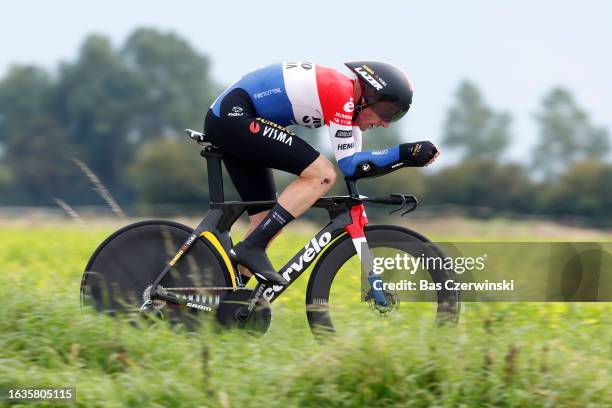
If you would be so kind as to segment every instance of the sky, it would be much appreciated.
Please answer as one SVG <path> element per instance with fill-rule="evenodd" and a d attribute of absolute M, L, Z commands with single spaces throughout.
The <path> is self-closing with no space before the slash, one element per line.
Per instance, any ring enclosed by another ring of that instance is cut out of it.
<path fill-rule="evenodd" d="M 398 125 L 405 139 L 440 141 L 446 111 L 453 101 L 453 94 L 462 79 L 469 79 L 479 86 L 488 104 L 513 116 L 512 132 L 514 138 L 509 157 L 518 161 L 525 160 L 539 133 L 534 118 L 544 95 L 557 85 L 568 88 L 576 97 L 579 104 L 589 112 L 594 123 L 612 130 L 612 23 L 612 1 L 497 1 L 473 0 L 451 1 L 330 1 L 310 0 L 306 2 L 270 1 L 226 1 L 222 2 L 141 0 L 92 2 L 65 0 L 50 2 L 22 0 L 3 3 L 0 14 L 0 77 L 4 76 L 11 64 L 34 64 L 52 69 L 60 62 L 73 60 L 85 36 L 94 33 L 107 35 L 117 48 L 135 28 L 148 27 L 174 32 L 188 40 L 197 51 L 211 57 L 213 77 L 220 82 L 229 84 L 246 72 L 273 62 L 292 60 L 308 60 L 342 70 L 344 61 L 375 58 L 402 66 L 412 80 L 416 92 L 411 110 Z"/>

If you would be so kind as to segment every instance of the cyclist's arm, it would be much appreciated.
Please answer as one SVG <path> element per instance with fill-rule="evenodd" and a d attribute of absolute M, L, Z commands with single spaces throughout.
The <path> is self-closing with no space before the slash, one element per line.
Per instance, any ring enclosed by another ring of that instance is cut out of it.
<path fill-rule="evenodd" d="M 358 165 L 362 163 L 369 162 L 374 164 L 378 167 L 384 167 L 400 161 L 399 145 L 388 149 L 375 151 L 361 151 L 362 145 L 362 132 L 358 127 L 345 124 L 330 123 L 329 128 L 332 145 L 336 159 L 341 170 L 345 176 L 353 176 Z"/>
<path fill-rule="evenodd" d="M 429 142 L 404 143 L 380 150 L 372 151 L 361 151 L 361 132 L 358 127 L 353 127 L 349 130 L 348 126 L 339 126 L 332 123 L 330 126 L 330 135 L 335 156 L 342 173 L 346 176 L 350 177 L 354 176 L 356 172 L 362 164 L 369 163 L 374 169 L 374 173 L 380 174 L 388 172 L 393 170 L 401 165 L 406 166 L 423 166 L 430 162 L 437 155 L 437 150 L 434 145 Z"/>
<path fill-rule="evenodd" d="M 361 132 L 358 127 L 353 127 L 350 123 L 343 123 L 343 124 L 331 122 L 329 125 L 330 139 L 335 158 L 341 170 L 345 175 L 349 176 L 354 173 L 354 166 L 351 168 L 351 161 L 355 156 L 357 154 L 362 154 L 361 149 Z"/>
<path fill-rule="evenodd" d="M 399 150 L 399 146 L 397 145 L 387 149 L 375 151 L 370 151 L 358 152 L 349 157 L 346 157 L 338 161 L 339 166 L 345 176 L 353 176 L 359 166 L 365 163 L 370 163 L 379 168 L 382 168 L 396 164 L 401 163 Z"/>

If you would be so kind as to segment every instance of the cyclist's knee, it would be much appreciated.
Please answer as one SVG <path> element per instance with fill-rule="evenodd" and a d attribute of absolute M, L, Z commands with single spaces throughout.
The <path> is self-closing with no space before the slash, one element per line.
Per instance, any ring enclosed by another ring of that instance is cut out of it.
<path fill-rule="evenodd" d="M 320 181 L 321 185 L 327 186 L 327 189 L 330 189 L 334 184 L 336 180 L 336 172 L 334 166 L 327 158 L 322 155 L 320 155 L 317 159 L 306 168 L 300 175 L 300 177 L 308 179 L 314 179 Z"/>

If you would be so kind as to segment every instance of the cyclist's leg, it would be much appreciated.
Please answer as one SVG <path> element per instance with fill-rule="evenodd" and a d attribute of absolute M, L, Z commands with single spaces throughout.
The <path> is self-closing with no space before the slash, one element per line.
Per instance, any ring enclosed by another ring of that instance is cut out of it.
<path fill-rule="evenodd" d="M 316 153 L 316 158 L 311 162 L 302 165 L 299 172 L 286 164 L 287 157 L 266 155 L 270 166 L 298 174 L 298 178 L 288 186 L 270 212 L 265 214 L 254 214 L 249 233 L 246 239 L 234 247 L 234 258 L 253 271 L 259 279 L 263 278 L 276 284 L 283 285 L 289 284 L 283 277 L 275 273 L 274 268 L 265 254 L 265 250 L 273 239 L 277 236 L 285 225 L 308 209 L 317 199 L 331 188 L 335 180 L 335 172 L 330 162 L 295 135 L 289 133 L 291 140 L 296 146 L 302 143 Z M 304 162 L 304 156 L 298 155 L 297 163 Z M 286 130 L 277 129 L 282 133 Z M 257 120 L 250 123 L 257 123 Z"/>
<path fill-rule="evenodd" d="M 252 166 L 258 165 L 283 170 L 297 175 L 298 179 L 281 195 L 281 199 L 248 238 L 234 248 L 236 257 L 240 261 L 251 261 L 251 270 L 266 270 L 266 279 L 271 278 L 278 284 L 286 284 L 283 278 L 267 273 L 274 270 L 263 251 L 283 226 L 310 207 L 315 200 L 330 189 L 335 179 L 335 173 L 332 164 L 307 143 L 286 128 L 267 120 L 255 117 L 254 109 L 247 94 L 239 88 L 227 94 L 221 103 L 220 118 L 209 112 L 206 123 L 207 133 L 216 145 L 220 147 L 227 155 Z M 246 181 L 249 186 L 252 181 L 252 174 L 237 178 Z M 290 208 L 283 208 L 282 202 Z"/>
<path fill-rule="evenodd" d="M 299 177 L 286 187 L 278 198 L 278 202 L 296 218 L 305 212 L 319 198 L 325 194 L 332 188 L 335 183 L 336 177 L 335 169 L 332 163 L 321 154 L 318 158 L 300 173 Z"/>
<path fill-rule="evenodd" d="M 224 159 L 225 166 L 235 187 L 243 201 L 258 201 L 277 200 L 277 195 L 273 175 L 271 169 L 243 160 L 237 158 L 231 155 L 226 155 Z M 265 218 L 268 214 L 270 210 L 257 207 L 250 207 L 247 211 L 250 221 L 250 225 L 244 237 L 248 237 L 253 231 Z M 250 270 L 239 264 L 240 272 L 247 277 L 251 276 Z M 278 235 L 279 234 L 275 234 L 272 240 Z"/>
<path fill-rule="evenodd" d="M 225 156 L 224 163 L 227 171 L 235 187 L 243 201 L 264 201 L 276 199 L 276 191 L 271 169 L 260 166 L 229 156 Z M 267 215 L 269 210 L 256 207 L 250 207 L 247 211 L 250 221 L 250 225 L 244 237 L 248 237 Z M 239 264 L 238 267 L 245 283 L 253 274 L 243 265 Z"/>

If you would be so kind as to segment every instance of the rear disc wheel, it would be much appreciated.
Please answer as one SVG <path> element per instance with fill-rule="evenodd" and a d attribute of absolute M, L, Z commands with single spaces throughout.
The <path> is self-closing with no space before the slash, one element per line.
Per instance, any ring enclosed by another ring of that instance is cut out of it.
<path fill-rule="evenodd" d="M 143 304 L 147 289 L 163 269 L 169 260 L 173 258 L 182 244 L 191 236 L 193 231 L 185 225 L 168 221 L 147 221 L 129 225 L 119 230 L 106 239 L 97 249 L 88 262 L 81 282 L 81 297 L 82 305 L 91 307 L 97 311 L 113 315 L 122 314 L 140 314 L 140 308 Z M 164 278 L 161 283 L 164 288 L 181 287 L 232 287 L 229 274 L 219 256 L 204 239 L 198 238 Z M 189 329 L 197 329 L 200 315 L 213 312 L 200 311 L 174 304 L 155 301 L 156 314 L 174 325 L 181 324 Z"/>

